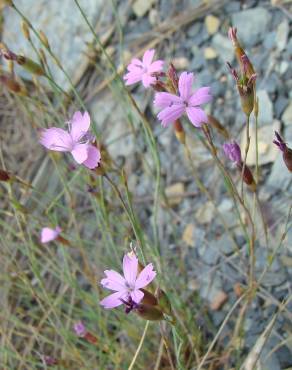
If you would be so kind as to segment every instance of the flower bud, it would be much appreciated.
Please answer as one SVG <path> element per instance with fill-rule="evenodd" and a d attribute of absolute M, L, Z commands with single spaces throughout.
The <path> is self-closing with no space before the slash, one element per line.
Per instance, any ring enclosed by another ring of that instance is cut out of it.
<path fill-rule="evenodd" d="M 252 173 L 249 167 L 245 164 L 243 172 L 243 182 L 245 182 L 249 187 L 251 191 L 255 192 L 257 186 Z M 238 164 L 238 168 L 242 173 L 243 164 L 242 162 L 239 166 Z"/>
<path fill-rule="evenodd" d="M 214 117 L 210 115 L 207 115 L 208 119 L 208 123 L 218 131 L 221 135 L 227 139 L 229 139 L 229 134 L 228 132 L 222 124 Z"/>
<path fill-rule="evenodd" d="M 162 289 L 158 288 L 156 295 L 158 302 L 158 304 L 162 311 L 166 314 L 170 316 L 172 315 L 172 311 L 171 304 L 168 297 L 164 291 Z"/>
<path fill-rule="evenodd" d="M 47 37 L 43 31 L 41 30 L 39 30 L 39 36 L 41 41 L 45 47 L 49 50 L 50 48 L 49 42 Z"/>
<path fill-rule="evenodd" d="M 26 90 L 25 86 L 16 81 L 12 75 L 8 76 L 9 75 L 0 75 L 0 80 L 3 84 L 10 92 L 23 96 L 28 96 L 27 90 Z"/>
<path fill-rule="evenodd" d="M 159 308 L 158 306 L 154 306 L 145 304 L 139 304 L 137 308 L 135 310 L 140 317 L 146 320 L 155 321 L 162 320 L 163 318 L 163 313 Z"/>
<path fill-rule="evenodd" d="M 29 27 L 28 23 L 24 20 L 23 19 L 21 23 L 21 27 L 24 37 L 28 40 L 30 40 L 30 36 Z"/>
<path fill-rule="evenodd" d="M 6 182 L 10 180 L 11 178 L 7 171 L 0 169 L 0 181 Z"/>
<path fill-rule="evenodd" d="M 144 295 L 144 296 L 141 302 L 142 304 L 146 304 L 152 306 L 157 306 L 158 304 L 158 302 L 155 296 L 151 293 L 144 289 L 140 289 L 143 291 Z"/>
<path fill-rule="evenodd" d="M 179 119 L 174 122 L 174 128 L 176 137 L 180 143 L 185 144 L 185 132 L 183 127 Z"/>
<path fill-rule="evenodd" d="M 241 151 L 240 147 L 235 140 L 230 142 L 227 142 L 223 144 L 223 149 L 226 156 L 230 160 L 238 165 L 240 165 L 242 161 L 241 155 Z"/>
<path fill-rule="evenodd" d="M 16 62 L 26 70 L 32 73 L 33 74 L 40 76 L 44 76 L 46 74 L 42 66 L 35 62 L 29 58 L 19 55 L 18 54 Z"/>
<path fill-rule="evenodd" d="M 276 140 L 273 141 L 274 144 L 278 146 L 278 147 L 282 152 L 283 159 L 286 166 L 289 171 L 292 172 L 292 151 L 286 144 L 283 140 L 282 138 L 276 130 L 275 132 Z"/>
<path fill-rule="evenodd" d="M 12 0 L 0 0 L 0 11 L 1 11 L 7 6 L 13 6 L 13 4 Z"/>

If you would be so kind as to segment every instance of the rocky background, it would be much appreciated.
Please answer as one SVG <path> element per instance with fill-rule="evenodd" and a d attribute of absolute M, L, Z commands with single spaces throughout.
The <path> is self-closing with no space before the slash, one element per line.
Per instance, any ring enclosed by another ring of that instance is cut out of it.
<path fill-rule="evenodd" d="M 292 145 L 292 85 L 291 5 L 290 1 L 242 1 L 146 0 L 122 1 L 82 0 L 80 3 L 103 41 L 108 52 L 121 71 L 125 62 L 134 54 L 139 56 L 149 44 L 156 48 L 160 59 L 171 60 L 179 71 L 187 70 L 196 73 L 196 86 L 211 85 L 214 98 L 207 109 L 228 128 L 234 137 L 244 145 L 244 120 L 234 82 L 225 65 L 226 60 L 236 67 L 232 45 L 227 36 L 228 27 L 232 25 L 238 28 L 238 35 L 255 67 L 260 110 L 259 119 L 259 160 L 260 168 L 259 197 L 263 206 L 263 212 L 270 231 L 269 246 L 265 243 L 260 220 L 257 226 L 260 237 L 256 246 L 256 275 L 260 275 L 269 262 L 288 223 L 288 232 L 261 284 L 258 296 L 254 301 L 244 325 L 246 351 L 250 349 L 266 327 L 272 314 L 291 293 L 292 263 L 292 231 L 289 210 L 292 198 L 291 183 L 292 177 L 283 163 L 281 154 L 272 142 L 275 130 L 280 131 L 288 144 Z M 139 86 L 131 89 L 134 97 L 151 122 L 158 144 L 162 167 L 162 179 L 170 205 L 159 209 L 159 238 L 167 253 L 173 253 L 183 258 L 187 274 L 186 288 L 182 294 L 191 299 L 196 294 L 200 297 L 214 326 L 218 328 L 236 299 L 238 284 L 246 280 L 246 245 L 240 229 L 234 224 L 233 205 L 227 194 L 219 173 L 214 168 L 210 156 L 201 146 L 189 126 L 187 130 L 196 169 L 228 226 L 236 234 L 236 246 L 231 242 L 214 210 L 213 204 L 198 189 L 182 150 L 171 129 L 162 129 L 156 119 L 152 103 L 153 94 Z M 72 0 L 56 1 L 15 0 L 36 28 L 45 31 L 52 48 L 58 56 L 73 82 L 82 93 L 114 160 L 125 166 L 139 216 L 151 236 L 153 185 L 147 169 L 151 164 L 152 157 L 141 134 L 133 130 L 127 121 L 127 114 L 117 98 L 106 88 L 109 75 L 103 75 L 99 69 L 92 68 L 92 53 L 99 60 L 99 52 L 85 23 Z M 292 366 L 291 315 L 291 302 L 279 316 L 261 357 L 264 370 L 287 369 Z M 18 133 L 1 123 L 1 130 L 15 145 L 4 147 L 4 151 L 17 171 L 35 179 L 36 167 L 43 162 L 43 154 L 36 150 L 35 134 L 28 128 L 21 127 Z M 34 54 L 20 31 L 18 15 L 9 9 L 4 9 L 3 40 L 14 50 L 29 55 Z M 14 135 L 21 135 L 22 144 L 31 145 L 33 155 L 32 166 L 23 162 L 24 150 Z M 52 71 L 59 84 L 70 90 L 68 82 L 63 73 L 52 63 Z M 252 139 L 248 163 L 253 169 L 255 165 L 255 145 Z M 119 28 L 122 32 L 122 43 L 120 37 Z"/>

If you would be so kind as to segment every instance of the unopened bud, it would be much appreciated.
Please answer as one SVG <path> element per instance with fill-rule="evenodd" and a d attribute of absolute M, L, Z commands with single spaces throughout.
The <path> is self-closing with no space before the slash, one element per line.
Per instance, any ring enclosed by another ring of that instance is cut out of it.
<path fill-rule="evenodd" d="M 146 320 L 155 321 L 162 320 L 163 318 L 163 312 L 156 306 L 149 305 L 145 304 L 139 304 L 139 305 L 135 310 L 140 317 Z"/>
<path fill-rule="evenodd" d="M 56 240 L 60 242 L 62 244 L 66 246 L 71 246 L 71 243 L 66 239 L 60 235 L 59 234 Z"/>
<path fill-rule="evenodd" d="M 164 291 L 162 289 L 158 288 L 156 295 L 158 302 L 158 304 L 161 309 L 164 313 L 168 315 L 172 315 L 172 310 L 170 301 L 168 297 Z"/>
<path fill-rule="evenodd" d="M 289 148 L 280 135 L 276 130 L 275 132 L 276 140 L 273 141 L 274 144 L 278 146 L 278 147 L 282 152 L 284 162 L 287 168 L 291 173 L 292 171 L 292 149 Z"/>
<path fill-rule="evenodd" d="M 229 137 L 230 137 L 228 132 L 225 128 L 215 117 L 211 115 L 207 115 L 208 119 L 208 123 L 218 131 L 224 138 L 229 139 Z"/>
<path fill-rule="evenodd" d="M 26 88 L 21 84 L 14 79 L 14 77 L 5 75 L 1 75 L 3 76 L 0 76 L 0 80 L 3 84 L 10 92 L 23 96 L 27 96 L 28 94 Z"/>
<path fill-rule="evenodd" d="M 144 289 L 140 289 L 143 291 L 144 295 L 144 296 L 141 302 L 142 304 L 146 304 L 151 306 L 155 306 L 158 305 L 158 302 L 155 296 L 151 293 Z"/>
<path fill-rule="evenodd" d="M 249 167 L 245 164 L 243 172 L 243 182 L 247 184 L 249 187 L 251 191 L 255 192 L 257 186 L 252 173 Z M 238 165 L 240 172 L 242 172 L 243 164 L 244 163 L 242 163 Z"/>
<path fill-rule="evenodd" d="M 19 55 L 18 54 L 16 62 L 26 70 L 32 73 L 33 74 L 40 76 L 44 76 L 46 74 L 42 66 L 35 62 L 29 58 Z"/>
<path fill-rule="evenodd" d="M 30 34 L 29 27 L 28 23 L 24 20 L 23 19 L 21 23 L 21 27 L 24 37 L 28 40 L 30 40 Z"/>
<path fill-rule="evenodd" d="M 0 11 L 1 11 L 7 6 L 13 6 L 13 4 L 12 0 L 0 0 Z"/>
<path fill-rule="evenodd" d="M 6 182 L 10 180 L 11 178 L 8 172 L 4 170 L 0 169 L 0 181 Z"/>
<path fill-rule="evenodd" d="M 242 86 L 241 85 L 237 85 L 240 96 L 241 104 L 243 112 L 248 116 L 250 115 L 253 110 L 255 101 L 254 98 L 254 87 L 249 85 L 250 86 L 246 85 Z"/>
<path fill-rule="evenodd" d="M 183 127 L 179 119 L 174 122 L 174 128 L 176 137 L 180 143 L 185 144 L 185 132 Z"/>
<path fill-rule="evenodd" d="M 41 41 L 46 48 L 49 49 L 50 49 L 50 47 L 48 39 L 44 32 L 41 29 L 39 32 L 39 36 L 41 40 Z"/>

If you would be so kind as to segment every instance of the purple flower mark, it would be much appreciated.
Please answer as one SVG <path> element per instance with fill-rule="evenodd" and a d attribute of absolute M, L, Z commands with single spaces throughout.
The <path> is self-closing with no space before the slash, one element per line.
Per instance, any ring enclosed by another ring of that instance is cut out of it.
<path fill-rule="evenodd" d="M 155 49 L 150 49 L 145 52 L 142 61 L 137 58 L 133 58 L 127 68 L 128 72 L 124 77 L 125 83 L 127 85 L 131 85 L 141 81 L 144 87 L 147 88 L 156 83 L 156 79 L 155 74 L 157 75 L 159 73 L 163 70 L 164 61 L 159 60 L 152 62 L 155 53 Z"/>
<path fill-rule="evenodd" d="M 133 254 L 126 254 L 123 259 L 123 271 L 124 277 L 114 270 L 108 270 L 104 271 L 106 278 L 101 280 L 101 285 L 106 288 L 116 292 L 103 299 L 100 303 L 105 309 L 111 309 L 119 306 L 123 304 L 126 304 L 130 310 L 128 312 L 135 307 L 134 303 L 139 304 L 145 295 L 141 289 L 150 284 L 157 274 L 153 269 L 152 263 L 148 264 L 138 275 L 138 258 Z"/>
<path fill-rule="evenodd" d="M 93 169 L 97 167 L 101 159 L 100 151 L 96 147 L 91 144 L 93 137 L 89 132 L 90 122 L 90 117 L 87 111 L 83 114 L 77 111 L 69 122 L 69 131 L 66 131 L 60 128 L 54 127 L 47 129 L 43 129 L 41 133 L 40 142 L 43 146 L 50 150 L 65 152 L 70 152 L 77 163 L 82 164 L 88 168 Z"/>
<path fill-rule="evenodd" d="M 283 140 L 279 133 L 276 130 L 275 132 L 276 140 L 273 140 L 273 143 L 278 146 L 281 151 L 284 152 L 287 150 L 287 146 L 285 142 Z"/>
<path fill-rule="evenodd" d="M 42 228 L 41 233 L 40 241 L 44 244 L 52 241 L 57 239 L 62 230 L 61 229 L 58 225 L 54 229 L 47 227 Z"/>
<path fill-rule="evenodd" d="M 186 113 L 192 124 L 197 127 L 201 127 L 203 123 L 207 123 L 208 119 L 206 113 L 199 106 L 208 102 L 212 99 L 210 92 L 210 87 L 202 87 L 195 91 L 192 90 L 193 81 L 194 77 L 193 73 L 184 72 L 179 76 L 178 86 L 179 96 L 166 92 L 159 92 L 155 94 L 154 105 L 159 108 L 162 108 L 161 112 L 157 116 L 163 127 L 166 127 Z"/>

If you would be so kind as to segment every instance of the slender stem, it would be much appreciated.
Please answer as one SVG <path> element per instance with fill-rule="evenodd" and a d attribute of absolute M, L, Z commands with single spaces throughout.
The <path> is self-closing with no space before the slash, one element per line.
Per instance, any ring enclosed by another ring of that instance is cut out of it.
<path fill-rule="evenodd" d="M 246 144 L 244 158 L 242 169 L 241 178 L 241 197 L 243 200 L 244 202 L 243 191 L 243 183 L 244 173 L 246 165 L 247 157 L 250 145 L 250 136 L 249 132 L 250 126 L 250 115 L 247 115 L 246 118 L 247 119 L 246 126 Z"/>
<path fill-rule="evenodd" d="M 138 346 L 134 356 L 132 360 L 130 366 L 129 364 L 128 370 L 132 370 L 139 354 L 141 349 L 147 332 L 149 325 L 150 321 L 147 321 L 141 338 Z"/>
<path fill-rule="evenodd" d="M 170 366 L 171 370 L 175 370 L 175 368 L 173 362 L 171 353 L 168 345 L 166 336 L 164 332 L 163 325 L 164 324 L 160 323 L 160 329 L 163 342 L 163 343 L 165 347 L 166 351 Z"/>

